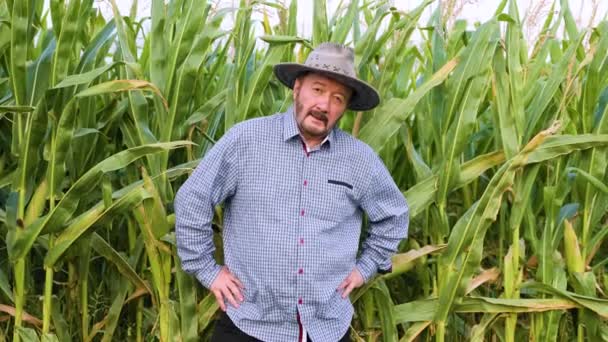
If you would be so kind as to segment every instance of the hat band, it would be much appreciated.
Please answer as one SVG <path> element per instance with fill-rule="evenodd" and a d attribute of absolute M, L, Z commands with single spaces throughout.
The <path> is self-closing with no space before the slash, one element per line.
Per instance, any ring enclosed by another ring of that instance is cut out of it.
<path fill-rule="evenodd" d="M 342 56 L 338 56 L 326 55 L 321 57 L 317 54 L 312 55 L 306 60 L 305 65 L 309 67 L 326 70 L 330 72 L 342 74 L 349 77 L 355 77 L 355 73 L 354 66 L 350 63 L 345 63 Z"/>

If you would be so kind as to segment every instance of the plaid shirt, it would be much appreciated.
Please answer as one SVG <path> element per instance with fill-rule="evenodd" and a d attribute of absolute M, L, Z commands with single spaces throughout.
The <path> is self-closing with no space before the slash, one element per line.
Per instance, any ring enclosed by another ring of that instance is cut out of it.
<path fill-rule="evenodd" d="M 324 143 L 314 151 L 306 151 L 300 137 L 292 106 L 287 112 L 243 122 L 230 129 L 205 156 L 192 175 L 178 191 L 175 202 L 178 251 L 184 270 L 194 275 L 208 289 L 221 269 L 213 257 L 214 248 L 211 225 L 216 204 L 225 203 L 223 236 L 225 263 L 229 269 L 244 285 L 244 301 L 238 309 L 228 305 L 227 313 L 238 328 L 250 335 L 264 341 L 297 341 L 299 330 L 296 313 L 313 342 L 338 341 L 347 331 L 353 315 L 353 307 L 349 299 L 342 299 L 337 287 L 356 266 L 367 282 L 379 271 L 390 269 L 390 258 L 408 230 L 408 208 L 405 200 L 381 160 L 370 147 L 338 129 L 333 129 Z M 357 257 L 363 212 L 368 215 L 370 223 L 369 235 L 364 241 L 361 254 Z"/>

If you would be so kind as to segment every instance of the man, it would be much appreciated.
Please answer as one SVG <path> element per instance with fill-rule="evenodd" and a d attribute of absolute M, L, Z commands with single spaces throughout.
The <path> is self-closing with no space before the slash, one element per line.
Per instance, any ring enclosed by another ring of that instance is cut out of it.
<path fill-rule="evenodd" d="M 379 271 L 390 271 L 390 256 L 395 253 L 399 241 L 407 235 L 408 209 L 406 202 L 384 165 L 371 148 L 335 127 L 346 109 L 361 111 L 374 108 L 379 102 L 379 96 L 373 88 L 356 77 L 352 49 L 325 42 L 312 51 L 304 64 L 284 63 L 275 66 L 274 71 L 278 79 L 293 90 L 294 106 L 285 112 L 240 123 L 229 130 L 205 156 L 192 175 L 178 191 L 175 202 L 178 251 L 184 270 L 191 273 L 214 294 L 223 313 L 216 325 L 212 341 L 307 341 L 321 342 L 350 341 L 348 330 L 354 312 L 348 297 L 352 290 L 367 282 Z M 215 205 L 225 204 L 223 234 L 225 265 L 220 267 L 213 258 L 212 222 Z M 369 236 L 364 240 L 361 253 L 357 256 L 363 211 L 370 221 Z"/>

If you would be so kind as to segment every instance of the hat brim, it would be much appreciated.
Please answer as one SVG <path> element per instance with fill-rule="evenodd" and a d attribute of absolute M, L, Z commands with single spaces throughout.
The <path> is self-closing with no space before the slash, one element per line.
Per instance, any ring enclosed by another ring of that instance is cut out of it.
<path fill-rule="evenodd" d="M 337 73 L 326 70 L 295 63 L 280 63 L 275 65 L 273 69 L 276 77 L 286 86 L 293 89 L 296 78 L 304 72 L 312 72 L 325 75 L 351 88 L 353 93 L 347 108 L 356 111 L 365 111 L 373 109 L 379 104 L 380 100 L 379 94 L 374 88 L 363 81 Z"/>

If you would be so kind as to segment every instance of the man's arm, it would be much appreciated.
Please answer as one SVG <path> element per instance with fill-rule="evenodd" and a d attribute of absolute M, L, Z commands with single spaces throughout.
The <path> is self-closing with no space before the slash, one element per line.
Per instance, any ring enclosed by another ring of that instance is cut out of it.
<path fill-rule="evenodd" d="M 203 286 L 210 288 L 212 284 L 222 269 L 214 259 L 213 254 L 214 250 L 212 224 L 215 206 L 234 194 L 237 188 L 238 170 L 236 147 L 237 149 L 237 131 L 234 127 L 224 135 L 204 157 L 193 173 L 177 192 L 175 199 L 176 228 L 177 250 L 184 270 L 196 276 Z"/>
<path fill-rule="evenodd" d="M 361 207 L 367 214 L 370 224 L 367 237 L 364 241 L 361 254 L 357 262 L 356 267 L 367 283 L 378 271 L 388 272 L 392 268 L 391 257 L 396 251 L 399 243 L 402 239 L 407 237 L 409 221 L 409 208 L 403 195 L 394 182 L 390 174 L 378 156 L 374 161 L 372 178 L 368 187 L 361 197 Z"/>

